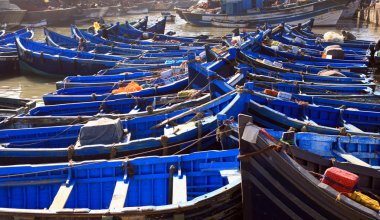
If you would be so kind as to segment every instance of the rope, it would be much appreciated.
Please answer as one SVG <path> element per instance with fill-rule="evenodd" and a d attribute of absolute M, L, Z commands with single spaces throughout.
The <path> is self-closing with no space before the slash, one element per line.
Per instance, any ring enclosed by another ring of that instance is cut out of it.
<path fill-rule="evenodd" d="M 281 148 L 280 146 L 276 145 L 271 145 L 258 151 L 253 152 L 246 154 L 242 154 L 238 155 L 237 159 L 244 159 L 248 157 L 255 156 L 259 155 L 260 154 L 264 153 L 269 150 L 275 149 L 276 151 Z"/>

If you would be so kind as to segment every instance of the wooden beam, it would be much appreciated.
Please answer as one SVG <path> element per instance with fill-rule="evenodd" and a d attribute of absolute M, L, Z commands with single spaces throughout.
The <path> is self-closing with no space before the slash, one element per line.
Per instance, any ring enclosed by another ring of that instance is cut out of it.
<path fill-rule="evenodd" d="M 363 161 L 356 157 L 351 154 L 347 153 L 343 153 L 336 150 L 333 150 L 334 153 L 346 160 L 350 163 L 361 166 L 367 167 L 371 167 L 371 165 Z"/>
<path fill-rule="evenodd" d="M 112 210 L 116 210 L 124 208 L 124 206 L 126 199 L 129 186 L 129 179 L 128 177 L 126 181 L 123 180 L 123 178 L 121 178 L 117 180 L 112 198 L 109 209 L 112 211 Z"/>
<path fill-rule="evenodd" d="M 173 179 L 173 193 L 172 204 L 177 204 L 183 202 L 187 202 L 187 179 L 186 175 L 182 175 L 182 178 L 179 178 L 179 176 L 174 176 Z"/>
<path fill-rule="evenodd" d="M 49 209 L 50 210 L 55 211 L 62 210 L 64 207 L 74 187 L 75 183 L 75 181 L 73 181 L 68 185 L 67 185 L 64 183 L 62 184 L 57 193 Z"/>

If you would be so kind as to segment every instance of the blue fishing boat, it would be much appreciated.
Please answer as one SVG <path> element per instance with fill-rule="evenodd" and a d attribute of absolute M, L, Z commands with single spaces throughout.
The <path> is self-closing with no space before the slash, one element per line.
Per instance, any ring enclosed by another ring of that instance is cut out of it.
<path fill-rule="evenodd" d="M 131 118 L 141 117 L 150 115 L 167 114 L 176 111 L 201 105 L 209 101 L 210 99 L 210 94 L 205 94 L 186 96 L 178 96 L 178 94 L 170 95 L 151 98 L 129 99 L 122 99 L 118 100 L 104 101 L 99 105 L 95 102 L 85 103 L 67 104 L 38 107 L 32 109 L 27 113 L 23 112 L 17 116 L 8 118 L 0 123 L 0 129 L 16 129 L 42 127 L 57 126 L 75 124 L 83 124 L 91 120 L 102 117 L 117 118 L 124 120 Z M 110 111 L 111 108 L 115 111 Z"/>
<path fill-rule="evenodd" d="M 111 93 L 119 87 L 108 86 L 104 86 L 71 88 L 67 88 L 58 90 L 54 93 L 49 93 L 44 95 L 43 98 L 45 105 L 85 102 L 98 101 L 112 100 L 126 98 L 156 96 L 175 93 L 182 90 L 186 88 L 188 81 L 187 77 L 183 78 L 183 77 L 175 81 L 165 85 L 157 86 L 151 86 L 141 90 L 141 91 L 131 92 Z"/>
<path fill-rule="evenodd" d="M 286 36 L 287 35 L 294 37 L 297 37 L 307 42 L 308 43 L 317 43 L 323 46 L 324 47 L 332 45 L 337 45 L 337 44 L 343 47 L 344 48 L 358 48 L 366 50 L 372 47 L 374 47 L 375 43 L 376 42 L 368 41 L 355 40 L 353 41 L 346 41 L 342 43 L 336 42 L 319 42 L 317 38 L 321 36 L 313 36 L 315 37 L 306 36 L 296 30 L 300 30 L 296 28 L 289 28 L 288 26 L 284 26 L 286 27 L 282 30 L 286 32 Z"/>
<path fill-rule="evenodd" d="M 148 26 L 148 24 L 149 16 L 146 16 L 142 19 L 140 19 L 136 22 L 132 24 L 132 23 L 130 24 L 134 25 L 132 26 L 140 30 L 145 31 L 146 31 L 146 30 Z"/>
<path fill-rule="evenodd" d="M 247 219 L 257 217 L 261 218 L 290 219 L 298 218 L 305 219 L 312 218 L 357 219 L 379 219 L 379 214 L 375 211 L 366 207 L 343 195 L 329 186 L 320 182 L 321 171 L 314 171 L 312 167 L 302 167 L 302 162 L 307 160 L 296 160 L 296 156 L 292 157 L 286 153 L 286 147 L 260 128 L 247 124 L 252 121 L 250 117 L 242 115 L 239 118 L 239 139 L 242 180 L 243 214 Z M 314 177 L 309 171 L 318 174 Z M 311 161 L 310 166 L 318 163 Z M 248 135 L 255 138 L 248 139 Z M 329 167 L 334 166 L 330 163 Z M 371 172 L 367 170 L 367 174 Z"/>
<path fill-rule="evenodd" d="M 79 30 L 76 26 L 71 26 L 71 31 L 74 38 L 78 40 L 82 38 L 89 42 L 97 44 L 102 44 L 110 46 L 115 46 L 123 48 L 129 48 L 147 50 L 153 51 L 158 49 L 147 45 L 137 45 L 133 44 L 134 42 L 125 43 L 112 41 L 96 36 L 93 35 L 87 32 Z M 179 47 L 174 47 L 177 48 Z"/>
<path fill-rule="evenodd" d="M 284 27 L 285 26 L 281 25 L 278 27 L 274 28 L 270 36 L 271 38 L 280 42 L 283 43 L 300 47 L 305 48 L 307 48 L 317 50 L 321 50 L 323 51 L 328 45 L 323 46 L 325 45 L 322 44 L 326 42 L 319 42 L 317 41 L 312 43 L 301 40 L 298 38 L 289 36 L 282 33 Z M 365 55 L 366 53 L 366 49 L 346 47 L 343 43 L 343 45 L 341 45 L 343 50 L 345 54 L 358 55 Z"/>
<path fill-rule="evenodd" d="M 53 76 L 82 75 L 92 75 L 103 69 L 121 67 L 139 67 L 152 65 L 156 67 L 156 64 L 164 64 L 169 61 L 156 59 L 157 60 L 141 60 L 125 57 L 111 55 L 97 54 L 85 52 L 80 52 L 67 49 L 53 47 L 47 46 L 47 45 L 22 38 L 17 38 L 16 43 L 19 55 L 21 68 L 26 72 L 33 72 L 31 73 L 47 76 Z M 184 58 L 177 58 L 178 61 Z"/>
<path fill-rule="evenodd" d="M 124 117 L 147 114 L 155 112 L 166 111 L 166 107 L 174 105 L 178 103 L 185 102 L 181 104 L 187 105 L 186 101 L 192 100 L 192 97 L 185 96 L 180 98 L 177 94 L 169 94 L 165 95 L 150 97 L 129 98 L 115 99 L 100 101 L 87 102 L 73 103 L 53 105 L 41 106 L 31 109 L 28 113 L 29 116 L 93 116 L 103 114 L 123 115 Z M 198 102 L 207 100 L 207 96 Z"/>
<path fill-rule="evenodd" d="M 196 41 L 196 40 L 192 38 L 180 37 L 170 36 L 161 34 L 157 34 L 149 32 L 145 32 L 138 30 L 130 28 L 124 28 L 118 23 L 107 29 L 107 33 L 111 33 L 114 35 L 118 35 L 128 39 L 152 39 L 156 41 L 167 41 L 171 40 L 172 41 L 176 41 L 184 43 L 191 43 Z"/>
<path fill-rule="evenodd" d="M 371 167 L 372 166 L 379 168 L 380 164 L 380 156 L 375 152 L 379 152 L 380 148 L 380 139 L 376 137 L 346 136 L 324 135 L 312 133 L 301 132 L 294 135 L 294 145 L 300 148 L 319 155 L 328 159 L 334 159 L 341 162 L 347 162 L 347 158 L 349 160 L 355 161 L 356 157 L 364 162 L 357 161 L 359 165 Z"/>
<path fill-rule="evenodd" d="M 155 73 L 146 71 L 147 72 L 134 72 L 122 74 L 112 75 L 104 75 L 82 76 L 71 76 L 65 77 L 65 79 L 61 81 L 56 82 L 56 89 L 68 88 L 75 87 L 80 87 L 95 86 L 100 85 L 102 86 L 113 85 L 116 83 L 124 85 L 128 83 L 133 80 L 147 82 L 150 78 L 150 80 L 154 79 Z"/>
<path fill-rule="evenodd" d="M 77 87 L 107 86 L 113 86 L 117 84 L 121 86 L 125 86 L 132 81 L 134 81 L 140 85 L 143 84 L 154 84 L 168 82 L 168 80 L 173 79 L 172 76 L 186 73 L 186 68 L 173 66 L 169 68 L 164 68 L 161 70 L 156 69 L 155 71 L 130 72 L 120 73 L 122 74 L 106 75 L 102 74 L 91 76 L 70 76 L 61 81 L 56 82 L 56 87 L 57 89 Z"/>
<path fill-rule="evenodd" d="M 115 47 L 104 45 L 98 45 L 90 42 L 84 41 L 83 46 L 83 51 L 95 53 L 107 54 L 116 55 L 131 56 L 135 56 L 140 55 L 148 51 L 144 50 L 128 48 L 123 48 Z M 46 28 L 44 28 L 44 33 L 46 37 L 46 44 L 50 46 L 56 47 L 60 47 L 68 49 L 77 50 L 79 45 L 79 41 L 73 38 L 65 36 L 49 30 Z"/>
<path fill-rule="evenodd" d="M 145 30 L 141 30 L 140 28 L 133 26 L 135 25 L 130 25 L 126 24 L 125 27 L 127 28 L 131 28 L 135 30 L 139 30 L 143 31 L 148 32 L 159 34 L 165 34 L 166 21 L 166 17 L 164 17 L 164 18 L 158 21 L 152 25 L 147 27 Z"/>
<path fill-rule="evenodd" d="M 9 166 L 0 168 L 0 176 L 8 178 L 1 178 L 0 185 L 0 195 L 10 195 L 0 203 L 0 215 L 5 217 L 66 218 L 101 218 L 105 216 L 120 218 L 136 217 L 149 218 L 172 218 L 176 216 L 201 219 L 208 217 L 215 219 L 232 219 L 241 217 L 241 203 L 239 161 L 235 158 L 238 154 L 237 149 L 227 151 L 209 151 L 184 155 L 136 158 L 127 160 L 101 161 L 88 161 L 80 163 L 74 163 L 70 166 L 63 164 Z M 25 193 L 33 188 L 35 193 Z M 30 172 L 36 175 L 29 176 Z"/>
<path fill-rule="evenodd" d="M 324 69 L 335 69 L 340 71 L 343 70 L 353 72 L 364 73 L 368 73 L 368 61 L 349 62 L 349 61 L 342 60 L 344 62 L 340 62 L 341 60 L 336 60 L 330 63 L 330 59 L 318 58 L 315 60 L 306 60 L 303 58 L 297 59 L 299 55 L 294 57 L 295 59 L 288 57 L 286 58 L 282 56 L 276 56 L 276 51 L 269 49 L 271 55 L 260 53 L 261 46 L 252 42 L 261 42 L 264 36 L 268 34 L 271 31 L 269 30 L 263 34 L 259 34 L 254 38 L 249 38 L 241 47 L 241 51 L 243 52 L 253 59 L 258 58 L 262 60 L 266 59 L 272 62 L 281 62 L 283 67 L 293 69 L 297 71 L 302 71 L 306 72 L 310 70 L 314 71 L 319 72 Z M 272 56 L 274 52 L 274 56 Z M 307 57 L 311 59 L 311 57 Z"/>
<path fill-rule="evenodd" d="M 83 46 L 83 51 L 94 53 L 106 54 L 117 55 L 130 58 L 148 59 L 159 58 L 164 58 L 166 59 L 180 57 L 186 57 L 188 52 L 182 51 L 178 52 L 174 51 L 166 52 L 162 52 L 160 48 L 155 48 L 155 50 L 146 50 L 127 48 L 123 48 L 112 46 L 95 44 L 90 42 L 84 41 Z M 78 40 L 65 36 L 59 34 L 45 29 L 46 41 L 49 46 L 61 47 L 74 50 L 78 48 L 79 44 Z M 200 50 L 193 50 L 198 54 L 200 53 Z"/>
<path fill-rule="evenodd" d="M 357 186 L 361 190 L 365 192 L 370 192 L 375 194 L 379 194 L 380 190 L 378 182 L 380 175 L 378 171 L 376 155 L 373 158 L 373 152 L 376 152 L 377 142 L 377 138 L 372 137 L 374 141 L 367 137 L 353 136 L 355 139 L 351 146 L 350 153 L 336 145 L 337 138 L 349 140 L 349 137 L 339 136 L 323 135 L 319 134 L 302 132 L 300 133 L 275 131 L 270 129 L 261 129 L 266 133 L 273 137 L 278 143 L 281 139 L 282 144 L 286 143 L 287 152 L 292 158 L 297 160 L 304 168 L 316 173 L 323 174 L 327 168 L 334 166 L 335 167 L 349 171 L 358 175 L 360 179 Z M 251 117 L 247 115 L 239 115 L 238 121 L 234 120 L 233 122 L 224 115 L 219 114 L 218 117 L 218 123 L 221 130 L 231 130 L 227 133 L 218 137 L 222 146 L 232 146 L 239 147 L 239 136 L 238 132 L 243 132 L 244 126 L 240 127 L 239 125 L 253 122 Z M 367 143 L 375 148 L 360 148 L 360 146 L 368 146 Z M 322 145 L 321 149 L 317 146 L 320 144 Z M 331 155 L 336 156 L 332 160 Z M 373 165 L 366 163 L 371 162 Z M 296 141 L 297 138 L 301 141 Z"/>
<path fill-rule="evenodd" d="M 235 94 L 231 93 L 195 108 L 179 110 L 166 114 L 153 115 L 131 119 L 124 121 L 103 118 L 84 124 L 35 128 L 2 130 L 0 132 L 0 143 L 4 146 L 0 150 L 1 164 L 39 163 L 65 161 L 72 159 L 76 161 L 100 158 L 112 158 L 130 155 L 137 153 L 141 156 L 162 154 L 166 155 L 181 150 L 182 153 L 197 149 L 198 150 L 210 149 L 210 147 L 215 146 L 215 139 L 212 135 L 209 137 L 203 137 L 207 134 L 213 134 L 217 127 L 216 113 L 224 113 L 230 115 L 234 115 L 243 110 L 244 106 L 239 104 L 244 100 L 245 94 Z M 156 126 L 169 118 L 173 119 L 170 127 Z M 99 132 L 105 134 L 100 136 L 90 137 Z M 107 131 L 112 133 L 112 135 L 105 135 Z M 174 121 L 173 117 L 178 117 Z"/>
<path fill-rule="evenodd" d="M 359 64 L 368 65 L 369 63 L 366 57 L 358 57 L 362 59 L 347 59 L 351 57 L 346 57 L 346 59 L 329 59 L 313 56 L 305 54 L 301 54 L 302 52 L 297 51 L 296 53 L 285 51 L 278 50 L 268 46 L 259 41 L 255 41 L 251 40 L 258 46 L 257 50 L 260 50 L 260 52 L 264 53 L 271 56 L 281 57 L 287 59 L 298 60 L 302 60 L 314 62 L 321 62 L 338 63 Z"/>
<path fill-rule="evenodd" d="M 19 72 L 19 58 L 17 53 L 17 49 L 15 43 L 15 37 L 21 36 L 25 38 L 32 39 L 34 34 L 34 32 L 30 30 L 26 29 L 20 29 L 20 30 L 6 34 L 0 37 L 0 75 L 11 75 L 18 74 Z"/>

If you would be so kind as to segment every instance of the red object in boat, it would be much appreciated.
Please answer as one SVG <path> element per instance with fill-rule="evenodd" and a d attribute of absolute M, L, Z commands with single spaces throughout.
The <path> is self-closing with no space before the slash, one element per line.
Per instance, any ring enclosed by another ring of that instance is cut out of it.
<path fill-rule="evenodd" d="M 326 170 L 324 176 L 321 181 L 326 184 L 330 186 L 336 190 L 341 193 L 351 193 L 358 182 L 359 178 L 357 175 L 347 171 L 335 167 L 331 167 Z"/>

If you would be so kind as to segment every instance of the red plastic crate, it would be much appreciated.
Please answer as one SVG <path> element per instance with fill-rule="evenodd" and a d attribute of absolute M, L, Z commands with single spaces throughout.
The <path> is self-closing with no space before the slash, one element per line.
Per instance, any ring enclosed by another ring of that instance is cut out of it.
<path fill-rule="evenodd" d="M 335 167 L 331 167 L 326 170 L 323 179 L 322 177 L 322 182 L 330 186 L 339 192 L 344 193 L 351 193 L 358 182 L 359 178 L 357 175 L 347 171 Z"/>

